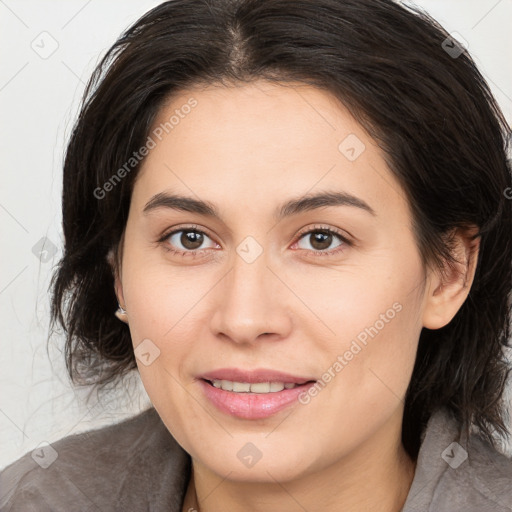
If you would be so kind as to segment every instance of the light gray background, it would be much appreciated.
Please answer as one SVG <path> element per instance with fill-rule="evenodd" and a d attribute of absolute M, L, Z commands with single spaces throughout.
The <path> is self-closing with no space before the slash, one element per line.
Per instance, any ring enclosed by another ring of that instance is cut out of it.
<path fill-rule="evenodd" d="M 62 244 L 60 202 L 63 150 L 78 110 L 78 105 L 85 83 L 99 59 L 125 28 L 160 1 L 138 0 L 121 1 L 77 0 L 44 1 L 28 0 L 0 0 L 0 44 L 2 59 L 0 70 L 0 133 L 2 176 L 0 199 L 0 216 L 2 239 L 0 282 L 1 345 L 0 358 L 1 391 L 0 400 L 0 468 L 44 442 L 52 442 L 67 435 L 122 420 L 148 407 L 150 403 L 135 372 L 129 381 L 131 393 L 115 393 L 100 404 L 93 395 L 86 404 L 84 398 L 88 390 L 74 390 L 68 380 L 63 362 L 62 339 L 54 339 L 47 355 L 46 346 L 49 312 L 48 286 L 52 269 L 60 257 Z M 470 51 L 489 83 L 510 123 L 512 119 L 512 50 L 512 0 L 418 0 L 416 4 L 424 7 L 451 32 L 457 32 L 468 42 Z M 507 453 L 512 453 L 511 443 L 502 448 Z M 506 393 L 510 403 L 512 394 L 510 384 Z"/>

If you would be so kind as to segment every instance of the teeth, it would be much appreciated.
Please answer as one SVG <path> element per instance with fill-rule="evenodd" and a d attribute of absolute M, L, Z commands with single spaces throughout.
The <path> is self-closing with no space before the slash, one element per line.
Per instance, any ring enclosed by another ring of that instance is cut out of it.
<path fill-rule="evenodd" d="M 250 392 L 251 384 L 249 383 L 242 383 L 226 381 L 220 381 L 222 382 L 222 386 L 220 387 L 223 387 L 224 383 L 227 382 L 229 387 L 231 384 L 231 390 L 235 392 Z"/>
<path fill-rule="evenodd" d="M 221 380 L 220 382 L 222 389 L 232 391 L 233 389 L 233 382 L 225 380 Z"/>
<path fill-rule="evenodd" d="M 272 382 L 250 383 L 236 382 L 225 380 L 214 379 L 212 382 L 213 386 L 227 391 L 240 392 L 265 393 L 269 393 L 282 391 L 284 389 L 292 389 L 298 385 L 294 383 Z"/>

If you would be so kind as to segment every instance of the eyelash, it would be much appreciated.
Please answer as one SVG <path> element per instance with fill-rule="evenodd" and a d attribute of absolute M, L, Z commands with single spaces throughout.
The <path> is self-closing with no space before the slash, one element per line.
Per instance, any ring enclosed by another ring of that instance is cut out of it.
<path fill-rule="evenodd" d="M 330 235 L 334 235 L 340 239 L 342 244 L 332 250 L 317 251 L 306 249 L 301 249 L 308 253 L 312 253 L 315 257 L 320 256 L 331 256 L 342 252 L 348 247 L 353 246 L 352 242 L 338 231 L 321 225 L 317 225 L 312 228 L 304 230 L 298 233 L 296 240 L 293 244 L 294 245 L 304 237 L 304 236 L 319 232 L 325 233 Z M 165 250 L 176 255 L 186 257 L 198 257 L 208 249 L 190 250 L 181 250 L 173 249 L 170 245 L 166 243 L 171 236 L 180 232 L 193 232 L 204 235 L 211 238 L 208 234 L 194 225 L 189 226 L 184 226 L 166 233 L 156 241 L 161 244 L 163 244 Z"/>

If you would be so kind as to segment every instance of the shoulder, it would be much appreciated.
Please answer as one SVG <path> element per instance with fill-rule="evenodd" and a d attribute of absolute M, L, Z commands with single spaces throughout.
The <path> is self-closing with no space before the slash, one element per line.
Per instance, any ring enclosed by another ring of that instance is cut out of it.
<path fill-rule="evenodd" d="M 469 485 L 480 495 L 486 498 L 489 505 L 487 510 L 491 510 L 512 512 L 512 459 L 497 450 L 485 440 L 477 435 L 472 435 L 466 449 L 468 453 L 467 465 L 461 475 L 461 480 Z"/>
<path fill-rule="evenodd" d="M 428 510 L 435 510 L 439 512 L 482 512 L 512 512 L 512 459 L 497 450 L 474 431 L 467 440 L 453 415 L 447 408 L 442 408 L 433 415 L 429 421 L 423 439 L 418 458 L 416 472 L 403 512 L 412 512 Z"/>
<path fill-rule="evenodd" d="M 69 436 L 27 453 L 0 472 L 0 510 L 22 511 L 107 510 L 114 510 L 124 502 L 147 508 L 148 503 L 154 504 L 160 499 L 168 502 L 176 498 L 188 477 L 189 457 L 173 438 L 154 409 L 150 408 L 134 417 L 116 424 L 95 430 Z"/>

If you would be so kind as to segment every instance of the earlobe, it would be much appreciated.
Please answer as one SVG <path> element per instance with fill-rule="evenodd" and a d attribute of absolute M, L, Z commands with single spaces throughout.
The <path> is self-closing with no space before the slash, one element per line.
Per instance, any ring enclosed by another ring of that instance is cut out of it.
<path fill-rule="evenodd" d="M 455 260 L 452 264 L 447 263 L 442 270 L 431 271 L 426 297 L 426 302 L 423 313 L 423 326 L 430 329 L 438 329 L 443 327 L 451 321 L 466 300 L 473 282 L 476 270 L 480 243 L 480 237 L 474 238 L 478 231 L 475 226 L 474 228 L 462 230 L 458 228 L 452 235 L 452 253 Z"/>
<path fill-rule="evenodd" d="M 115 315 L 118 319 L 127 324 L 128 324 L 127 312 L 126 311 L 119 303 L 119 306 L 115 313 Z"/>
<path fill-rule="evenodd" d="M 116 276 L 115 281 L 115 292 L 118 299 L 118 308 L 115 313 L 116 317 L 123 322 L 128 324 L 128 315 L 126 309 L 124 298 L 122 290 L 122 286 L 120 283 L 118 278 Z"/>
<path fill-rule="evenodd" d="M 115 316 L 124 323 L 128 323 L 128 319 L 120 275 L 119 267 L 115 257 L 114 249 L 111 249 L 107 255 L 107 260 L 112 271 L 114 279 L 114 288 L 115 294 L 117 298 L 118 304 L 118 308 L 115 313 Z"/>

